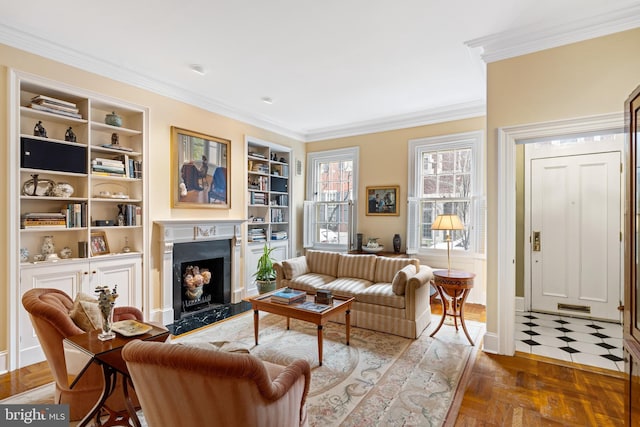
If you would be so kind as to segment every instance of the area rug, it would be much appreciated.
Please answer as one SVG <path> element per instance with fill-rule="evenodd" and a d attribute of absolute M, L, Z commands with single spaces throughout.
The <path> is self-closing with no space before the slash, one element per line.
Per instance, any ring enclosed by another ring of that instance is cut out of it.
<path fill-rule="evenodd" d="M 254 344 L 253 313 L 249 312 L 205 328 L 172 339 L 172 343 L 230 341 L 249 348 L 251 353 L 264 360 L 285 365 L 298 358 L 306 359 L 312 367 L 311 386 L 307 403 L 309 426 L 442 426 L 452 405 L 460 378 L 475 347 L 470 346 L 462 330 L 456 332 L 454 326 L 447 321 L 435 337 L 428 337 L 439 321 L 439 316 L 433 316 L 432 324 L 418 339 L 414 340 L 359 328 L 351 328 L 350 346 L 345 345 L 345 325 L 331 322 L 324 327 L 324 342 L 323 365 L 319 367 L 316 325 L 291 319 L 291 329 L 287 331 L 285 317 L 260 312 L 260 326 L 259 345 Z M 49 385 L 4 400 L 0 403 L 52 403 L 53 386 Z M 478 346 L 485 324 L 466 321 L 469 332 Z M 455 419 L 455 414 L 449 414 L 449 419 Z"/>

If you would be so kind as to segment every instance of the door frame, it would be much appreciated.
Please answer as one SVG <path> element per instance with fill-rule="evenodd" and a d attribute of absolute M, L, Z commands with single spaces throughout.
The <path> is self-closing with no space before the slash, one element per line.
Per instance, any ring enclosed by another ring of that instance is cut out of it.
<path fill-rule="evenodd" d="M 532 302 L 531 259 L 531 246 L 526 238 L 531 235 L 531 161 L 537 159 L 552 158 L 616 152 L 620 152 L 620 161 L 623 162 L 624 156 L 624 136 L 619 141 L 609 142 L 589 142 L 554 148 L 537 148 L 532 144 L 539 141 L 529 141 L 524 144 L 524 229 L 523 238 L 524 284 L 524 310 L 531 310 Z M 620 173 L 620 226 L 622 231 L 624 212 L 624 188 L 623 175 Z M 622 242 L 620 242 L 620 278 L 623 279 L 623 265 Z M 623 280 L 621 280 L 618 287 L 619 297 L 623 298 Z M 559 139 L 566 139 L 560 136 Z"/>
<path fill-rule="evenodd" d="M 496 198 L 497 216 L 496 221 L 497 249 L 496 274 L 497 284 L 493 299 L 490 294 L 487 303 L 487 330 L 484 341 L 484 351 L 511 356 L 515 353 L 515 270 L 516 192 L 516 144 L 558 135 L 583 134 L 587 132 L 597 132 L 610 130 L 624 132 L 624 112 L 550 122 L 497 128 L 497 153 L 498 157 Z M 495 332 L 491 331 L 490 326 L 495 326 Z"/>

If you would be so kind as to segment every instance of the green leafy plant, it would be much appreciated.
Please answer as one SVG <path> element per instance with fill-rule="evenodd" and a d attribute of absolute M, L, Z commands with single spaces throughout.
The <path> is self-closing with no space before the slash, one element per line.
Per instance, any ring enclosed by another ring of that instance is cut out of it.
<path fill-rule="evenodd" d="M 270 256 L 274 248 L 270 248 L 265 244 L 263 248 L 263 252 L 258 261 L 257 266 L 257 270 L 254 274 L 257 281 L 272 281 L 276 279 L 276 273 L 273 267 L 274 259 Z"/>

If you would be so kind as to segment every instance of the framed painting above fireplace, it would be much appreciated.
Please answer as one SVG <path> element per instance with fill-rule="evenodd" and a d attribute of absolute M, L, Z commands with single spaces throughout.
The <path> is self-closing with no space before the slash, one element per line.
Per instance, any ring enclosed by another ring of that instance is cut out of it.
<path fill-rule="evenodd" d="M 175 127 L 171 127 L 172 155 L 171 165 L 172 181 L 172 199 L 174 208 L 215 208 L 230 209 L 230 141 L 225 139 Z"/>

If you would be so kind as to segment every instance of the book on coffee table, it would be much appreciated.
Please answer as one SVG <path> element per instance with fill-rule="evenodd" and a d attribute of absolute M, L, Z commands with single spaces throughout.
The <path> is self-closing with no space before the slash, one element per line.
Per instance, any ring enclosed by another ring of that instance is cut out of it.
<path fill-rule="evenodd" d="M 273 302 L 287 304 L 291 304 L 299 302 L 304 302 L 306 299 L 306 295 L 307 295 L 305 291 L 300 291 L 291 289 L 278 291 L 271 295 L 271 301 Z"/>
<path fill-rule="evenodd" d="M 310 301 L 306 301 L 297 306 L 297 308 L 298 308 L 315 312 L 322 312 L 331 307 L 333 306 L 325 304 L 320 304 Z"/>

